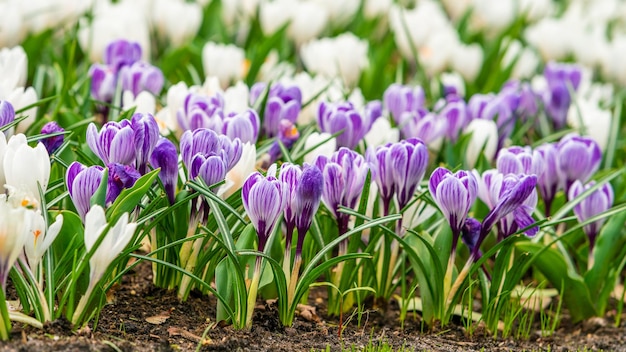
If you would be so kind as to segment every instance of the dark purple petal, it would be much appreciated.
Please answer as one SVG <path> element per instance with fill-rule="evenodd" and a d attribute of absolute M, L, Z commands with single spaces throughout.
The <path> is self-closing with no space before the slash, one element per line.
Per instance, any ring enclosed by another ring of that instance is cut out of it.
<path fill-rule="evenodd" d="M 58 136 L 53 136 L 41 139 L 40 141 L 46 148 L 46 149 L 50 155 L 54 153 L 63 143 L 64 139 L 64 135 L 56 135 Z M 47 135 L 48 134 L 63 132 L 65 131 L 57 122 L 53 121 L 47 123 L 42 127 L 41 134 Z"/>

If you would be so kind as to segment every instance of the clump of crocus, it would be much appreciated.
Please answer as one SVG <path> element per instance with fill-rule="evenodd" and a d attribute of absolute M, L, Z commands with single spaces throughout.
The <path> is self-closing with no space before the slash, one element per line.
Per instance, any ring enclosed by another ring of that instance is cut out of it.
<path fill-rule="evenodd" d="M 574 206 L 574 212 L 580 223 L 584 222 L 591 218 L 604 212 L 612 207 L 614 199 L 614 193 L 612 187 L 609 183 L 605 183 Z M 606 219 L 607 218 L 603 218 L 582 227 L 589 240 L 589 256 L 590 260 L 589 267 L 593 266 L 592 255 L 596 239 Z M 576 198 L 585 191 L 594 186 L 596 182 L 592 181 L 585 185 L 577 180 L 571 185 L 568 195 L 570 201 Z"/>
<path fill-rule="evenodd" d="M 323 102 L 319 105 L 317 119 L 320 130 L 327 133 L 333 134 L 341 132 L 336 138 L 338 147 L 345 147 L 353 150 L 369 131 L 375 119 L 380 116 L 380 102 L 370 102 L 365 108 L 363 113 L 359 112 L 351 102 L 333 103 L 327 103 Z"/>
<path fill-rule="evenodd" d="M 278 83 L 273 83 L 266 95 L 262 94 L 267 90 L 267 83 L 259 82 L 252 86 L 250 93 L 250 105 L 259 104 L 259 108 L 263 108 L 260 104 L 266 97 L 265 108 L 262 114 L 262 129 L 265 137 L 270 138 L 274 137 L 278 135 L 280 121 L 285 119 L 295 124 L 300 111 L 302 104 L 302 94 L 300 90 L 297 86 L 291 86 Z"/>
<path fill-rule="evenodd" d="M 289 186 L 276 178 L 276 166 L 272 165 L 269 169 L 265 177 L 258 172 L 251 175 L 247 178 L 242 188 L 242 198 L 244 207 L 248 216 L 256 231 L 258 239 L 258 251 L 262 252 L 265 250 L 265 246 L 289 200 Z M 246 327 L 250 328 L 252 321 L 252 315 L 254 308 L 261 274 L 261 270 L 263 258 L 259 255 L 256 259 L 252 280 L 248 289 L 248 296 L 246 322 Z"/>

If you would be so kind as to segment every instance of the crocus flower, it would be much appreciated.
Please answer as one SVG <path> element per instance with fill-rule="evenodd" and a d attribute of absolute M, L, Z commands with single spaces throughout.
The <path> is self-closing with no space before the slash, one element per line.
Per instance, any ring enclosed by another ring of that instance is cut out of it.
<path fill-rule="evenodd" d="M 91 207 L 91 199 L 100 185 L 102 178 L 104 169 L 100 166 L 94 166 L 86 167 L 78 162 L 74 162 L 68 167 L 65 178 L 67 189 L 77 211 L 79 216 L 84 220 L 87 213 Z"/>
<path fill-rule="evenodd" d="M 614 193 L 612 187 L 609 183 L 605 183 L 578 203 L 574 208 L 574 212 L 580 223 L 584 222 L 593 217 L 608 210 L 612 207 L 614 199 Z M 589 239 L 590 245 L 590 254 L 593 250 L 595 241 L 606 219 L 607 218 L 603 218 L 584 226 L 583 229 Z M 584 186 L 580 181 L 576 180 L 572 185 L 568 194 L 569 201 L 575 199 L 582 193 L 596 184 L 593 180 Z"/>
<path fill-rule="evenodd" d="M 310 227 L 314 216 L 318 209 L 323 192 L 324 179 L 321 171 L 313 165 L 304 163 L 303 167 L 303 171 L 296 189 L 295 196 L 295 207 L 296 216 L 295 221 L 298 232 L 298 239 L 296 251 L 296 255 L 301 253 L 305 235 Z"/>
<path fill-rule="evenodd" d="M 402 114 L 406 112 L 413 112 L 425 107 L 425 94 L 423 88 L 420 86 L 410 87 L 412 86 L 406 86 L 395 83 L 392 84 L 385 90 L 383 98 L 384 107 L 389 111 L 391 116 L 397 125 L 401 125 L 403 121 L 402 118 Z"/>
<path fill-rule="evenodd" d="M 132 65 L 134 63 L 142 59 L 142 50 L 139 43 L 121 39 L 112 42 L 106 46 L 104 54 L 104 63 L 112 68 L 116 72 L 120 70 L 124 66 Z"/>
<path fill-rule="evenodd" d="M 0 243 L 2 244 L 0 247 L 0 282 L 3 291 L 6 291 L 6 283 L 8 275 L 18 256 L 23 250 L 25 241 L 27 240 L 34 212 L 7 200 L 6 194 L 0 195 Z"/>
<path fill-rule="evenodd" d="M 155 95 L 158 95 L 163 87 L 164 81 L 164 76 L 160 69 L 146 62 L 139 61 L 134 63 L 131 65 L 122 67 L 119 73 L 123 91 L 131 91 L 134 96 L 138 96 L 141 91 L 148 91 Z"/>
<path fill-rule="evenodd" d="M 90 67 L 88 75 L 91 77 L 91 95 L 95 100 L 103 102 L 112 102 L 117 86 L 117 76 L 115 71 L 110 66 L 99 64 L 95 64 Z"/>
<path fill-rule="evenodd" d="M 391 168 L 393 173 L 394 185 L 396 195 L 400 209 L 404 208 L 409 202 L 413 196 L 419 184 L 422 180 L 428 163 L 428 150 L 425 144 L 421 140 L 414 138 L 401 141 L 391 146 Z"/>
<path fill-rule="evenodd" d="M 15 117 L 15 111 L 13 105 L 9 102 L 5 100 L 0 100 L 0 128 L 14 121 Z"/>
<path fill-rule="evenodd" d="M 202 52 L 202 60 L 204 71 L 206 76 L 217 76 L 222 87 L 225 88 L 233 81 L 243 78 L 247 71 L 245 63 L 245 51 L 232 44 L 227 45 L 223 44 L 219 44 L 212 42 L 207 42 L 204 46 Z"/>
<path fill-rule="evenodd" d="M 224 116 L 223 108 L 224 104 L 223 97 L 219 93 L 208 97 L 197 93 L 189 93 L 184 100 L 183 106 L 176 111 L 176 118 L 180 127 L 183 131 L 188 130 L 195 130 L 201 128 L 208 128 L 218 132 L 222 131 Z"/>
<path fill-rule="evenodd" d="M 105 204 L 109 207 L 117 198 L 123 189 L 131 188 L 141 176 L 139 172 L 131 166 L 114 163 L 108 165 L 108 180 Z"/>
<path fill-rule="evenodd" d="M 337 103 L 326 103 L 322 102 L 319 106 L 317 119 L 321 131 L 333 134 L 344 131 L 337 136 L 337 146 L 351 149 L 355 148 L 367 133 L 374 121 L 370 121 L 368 115 L 359 113 L 351 102 Z"/>
<path fill-rule="evenodd" d="M 53 154 L 63 143 L 64 139 L 64 134 L 59 134 L 61 135 L 52 136 L 41 139 L 40 141 L 45 147 L 49 154 Z M 45 135 L 58 133 L 66 131 L 56 122 L 52 121 L 47 123 L 43 126 L 40 133 Z"/>
<path fill-rule="evenodd" d="M 466 150 L 466 161 L 469 167 L 474 167 L 478 161 L 481 154 L 489 161 L 493 160 L 497 151 L 498 139 L 498 133 L 497 126 L 492 120 L 476 119 L 471 121 L 465 130 L 466 135 L 471 133 L 471 137 Z"/>
<path fill-rule="evenodd" d="M 164 137 L 160 137 L 150 157 L 150 163 L 153 168 L 160 168 L 159 176 L 163 185 L 170 204 L 173 204 L 175 200 L 175 194 L 178 178 L 178 154 L 175 146 L 171 141 Z"/>
<path fill-rule="evenodd" d="M 308 136 L 304 144 L 304 150 L 310 150 L 304 157 L 304 161 L 308 163 L 314 163 L 317 157 L 321 155 L 329 158 L 337 149 L 336 140 L 330 133 L 325 133 L 311 132 Z"/>
<path fill-rule="evenodd" d="M 598 144 L 592 138 L 570 134 L 563 138 L 557 145 L 558 155 L 558 167 L 557 171 L 559 176 L 560 182 L 568 195 L 569 190 L 574 181 L 579 180 L 585 183 L 598 170 L 602 157 L 602 153 Z"/>
<path fill-rule="evenodd" d="M 42 215 L 40 214 L 34 214 L 31 229 L 27 238 L 24 245 L 24 252 L 28 261 L 28 264 L 31 269 L 35 273 L 43 256 L 57 236 L 59 234 L 63 224 L 63 215 L 60 214 L 55 217 L 55 222 L 48 227 Z"/>
<path fill-rule="evenodd" d="M 322 172 L 324 177 L 324 187 L 322 199 L 326 206 L 336 218 L 339 226 L 339 233 L 342 234 L 346 232 L 348 227 L 349 216 L 339 212 L 339 205 L 354 209 L 361 194 L 368 171 L 368 166 L 363 156 L 350 149 L 342 147 L 329 158 L 324 156 L 320 156 L 316 159 L 315 164 Z"/>
<path fill-rule="evenodd" d="M 36 147 L 30 147 L 27 143 L 26 137 L 22 134 L 16 134 L 9 139 L 6 148 L 3 163 L 4 174 L 6 185 L 15 188 L 21 188 L 29 191 L 38 202 L 35 206 L 37 207 L 41 204 L 40 193 L 40 189 L 45 193 L 47 188 L 50 176 L 50 158 L 46 149 L 43 144 L 38 143 Z"/>
<path fill-rule="evenodd" d="M 567 119 L 567 115 L 571 101 L 570 89 L 577 90 L 581 80 L 582 74 L 582 70 L 578 65 L 549 62 L 545 67 L 544 74 L 547 84 L 547 90 L 544 95 L 544 104 L 547 114 L 552 120 L 555 129 L 560 129 L 565 126 Z"/>
<path fill-rule="evenodd" d="M 284 220 L 286 227 L 286 237 L 288 248 L 291 241 L 291 236 L 295 227 L 295 222 L 296 214 L 295 210 L 296 194 L 296 190 L 303 172 L 299 166 L 289 163 L 285 163 L 281 165 L 278 179 L 287 186 L 288 194 L 286 206 L 284 210 Z"/>
<path fill-rule="evenodd" d="M 278 83 L 274 83 L 271 87 L 268 93 L 265 108 L 263 115 L 263 131 L 266 137 L 270 138 L 278 135 L 280 120 L 285 119 L 293 123 L 295 123 L 300 112 L 302 103 L 302 94 L 300 90 L 297 86 L 289 86 Z M 259 82 L 252 87 L 250 93 L 250 105 L 258 104 L 258 100 L 264 98 L 261 94 L 265 91 L 267 86 L 265 83 Z"/>
<path fill-rule="evenodd" d="M 94 123 L 90 123 L 87 129 L 86 137 L 87 143 L 92 151 L 107 165 L 113 163 L 119 163 L 125 165 L 131 165 L 135 160 L 136 146 L 134 132 L 130 121 L 123 120 L 119 122 L 111 121 L 102 126 L 101 130 L 98 132 Z"/>
<path fill-rule="evenodd" d="M 159 139 L 159 128 L 157 122 L 151 114 L 135 113 L 131 119 L 131 126 L 134 133 L 134 144 L 136 148 L 136 155 L 135 164 L 138 170 L 141 174 L 145 174 L 148 171 L 147 166 L 148 161 Z"/>
<path fill-rule="evenodd" d="M 477 198 L 478 188 L 477 182 L 472 174 L 463 170 L 458 171 L 454 174 L 445 168 L 439 167 L 431 174 L 429 181 L 429 190 L 433 199 L 448 221 L 452 230 L 454 247 L 460 235 L 469 210 Z"/>
<path fill-rule="evenodd" d="M 427 145 L 432 145 L 446 135 L 447 131 L 447 121 L 440 115 L 428 112 L 424 116 L 419 112 L 408 112 L 403 114 L 403 122 L 401 126 L 402 134 L 404 138 L 416 138 L 422 140 Z"/>
<path fill-rule="evenodd" d="M 383 205 L 383 212 L 387 215 L 395 192 L 394 181 L 394 174 L 391 151 L 392 153 L 391 143 L 374 149 L 370 148 L 367 153 L 367 161 L 371 170 L 372 178 L 376 183 Z"/>
<path fill-rule="evenodd" d="M 268 166 L 275 162 L 282 154 L 282 150 L 280 144 L 281 142 L 286 149 L 290 149 L 293 145 L 299 138 L 299 132 L 294 123 L 290 121 L 286 120 L 280 120 L 279 133 L 276 141 L 272 145 L 268 151 L 269 158 L 264 161 L 264 167 Z"/>
<path fill-rule="evenodd" d="M 464 101 L 461 100 L 457 101 L 450 102 L 443 107 L 439 114 L 445 121 L 446 135 L 452 142 L 456 142 L 461 131 L 465 126 L 469 123 L 467 113 L 467 107 Z"/>
<path fill-rule="evenodd" d="M 224 118 L 223 122 L 222 133 L 232 139 L 239 138 L 243 144 L 247 142 L 253 144 L 257 142 L 260 128 L 260 120 L 258 115 L 254 109 L 247 109 L 240 113 L 230 113 Z"/>
<path fill-rule="evenodd" d="M 538 187 L 545 206 L 545 215 L 549 216 L 552 202 L 560 187 L 558 167 L 559 154 L 556 143 L 547 143 L 540 146 L 535 149 L 542 160 L 543 168 L 543 172 L 538 175 Z"/>
<path fill-rule="evenodd" d="M 242 187 L 242 194 L 243 204 L 252 224 L 255 228 L 258 236 L 258 250 L 263 252 L 266 242 L 273 231 L 281 214 L 286 207 L 289 197 L 289 186 L 275 177 L 276 173 L 276 166 L 272 166 L 265 177 L 258 172 L 249 176 Z"/>
<path fill-rule="evenodd" d="M 524 147 L 516 146 L 511 147 L 500 150 L 496 163 L 498 171 L 503 174 L 526 174 L 528 175 L 533 174 L 539 176 L 542 174 L 544 166 L 543 165 L 543 160 L 538 151 L 532 151 L 529 146 Z"/>

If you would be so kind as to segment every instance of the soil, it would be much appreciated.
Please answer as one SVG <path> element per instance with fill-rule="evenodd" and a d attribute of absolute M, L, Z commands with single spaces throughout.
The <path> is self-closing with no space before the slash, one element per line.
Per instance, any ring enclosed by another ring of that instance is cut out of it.
<path fill-rule="evenodd" d="M 392 300 L 385 313 L 371 308 L 365 311 L 360 327 L 353 318 L 344 326 L 341 339 L 339 335 L 338 319 L 326 317 L 322 289 L 313 292 L 310 304 L 317 311 L 314 316 L 297 316 L 292 328 L 283 328 L 279 321 L 275 303 L 259 301 L 255 313 L 253 327 L 248 331 L 240 331 L 214 321 L 216 301 L 213 297 L 194 294 L 184 303 L 179 302 L 175 293 L 152 286 L 150 264 L 142 263 L 126 276 L 116 292 L 114 301 L 103 308 L 98 324 L 72 334 L 71 326 L 66 320 L 59 320 L 45 325 L 43 331 L 15 323 L 11 341 L 0 344 L 0 351 L 196 351 L 321 351 L 362 350 L 370 345 L 384 342 L 396 349 L 403 347 L 417 351 L 560 351 L 581 350 L 626 351 L 626 325 L 613 327 L 614 317 L 595 319 L 580 324 L 571 324 L 565 311 L 559 328 L 552 337 L 542 337 L 537 322 L 528 339 L 495 338 L 479 326 L 470 336 L 457 321 L 444 329 L 426 332 L 417 314 L 410 316 L 401 327 L 397 305 Z"/>

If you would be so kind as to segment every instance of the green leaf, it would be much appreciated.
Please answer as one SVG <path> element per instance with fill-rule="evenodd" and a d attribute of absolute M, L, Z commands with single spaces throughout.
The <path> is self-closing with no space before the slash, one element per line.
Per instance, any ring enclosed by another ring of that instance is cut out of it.
<path fill-rule="evenodd" d="M 104 210 L 106 201 L 106 196 L 108 181 L 108 168 L 105 168 L 102 176 L 100 184 L 90 200 L 90 206 L 96 205 L 100 205 Z"/>
<path fill-rule="evenodd" d="M 160 169 L 155 169 L 137 180 L 133 187 L 123 190 L 111 206 L 107 211 L 108 218 L 110 223 L 116 223 L 120 216 L 124 213 L 128 213 L 135 209 L 154 182 L 159 173 Z"/>
<path fill-rule="evenodd" d="M 535 257 L 533 263 L 536 268 L 539 269 L 552 285 L 559 290 L 563 297 L 563 301 L 568 308 L 574 323 L 598 315 L 596 309 L 596 305 L 583 278 L 578 273 L 568 270 L 568 266 L 562 254 L 552 248 L 546 248 L 544 244 L 533 243 L 529 242 L 519 242 L 516 245 L 519 250 L 530 253 Z"/>

